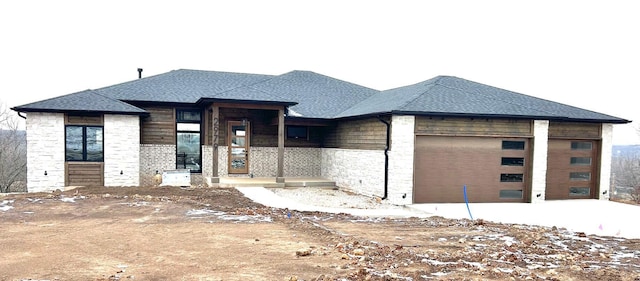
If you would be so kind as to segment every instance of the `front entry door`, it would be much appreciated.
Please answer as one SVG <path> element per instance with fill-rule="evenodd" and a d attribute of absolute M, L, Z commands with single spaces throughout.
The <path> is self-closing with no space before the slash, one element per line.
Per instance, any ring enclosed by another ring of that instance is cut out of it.
<path fill-rule="evenodd" d="M 250 127 L 248 121 L 228 121 L 228 142 L 229 146 L 228 157 L 228 172 L 231 174 L 248 174 L 249 161 Z"/>

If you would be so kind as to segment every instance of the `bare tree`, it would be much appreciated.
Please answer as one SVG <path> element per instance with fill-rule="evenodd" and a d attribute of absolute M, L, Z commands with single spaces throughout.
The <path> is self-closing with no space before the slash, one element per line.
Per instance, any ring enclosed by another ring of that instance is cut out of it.
<path fill-rule="evenodd" d="M 4 103 L 0 102 L 0 192 L 4 193 L 9 192 L 12 187 L 18 184 L 26 184 L 26 140 L 24 131 L 19 130 L 19 121 L 16 115 L 7 108 Z"/>
<path fill-rule="evenodd" d="M 612 163 L 612 170 L 614 177 L 615 192 L 619 198 L 630 199 L 634 202 L 640 204 L 640 155 L 636 153 L 627 153 L 619 155 L 614 155 Z"/>

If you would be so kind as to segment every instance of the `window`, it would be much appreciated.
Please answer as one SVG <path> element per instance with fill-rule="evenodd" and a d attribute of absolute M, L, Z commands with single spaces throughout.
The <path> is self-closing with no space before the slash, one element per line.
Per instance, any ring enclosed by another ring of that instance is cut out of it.
<path fill-rule="evenodd" d="M 502 143 L 502 149 L 505 150 L 524 150 L 525 148 L 525 142 L 523 141 L 509 141 L 503 140 Z"/>
<path fill-rule="evenodd" d="M 592 142 L 576 141 L 572 142 L 571 143 L 571 149 L 574 150 L 592 150 Z"/>
<path fill-rule="evenodd" d="M 524 158 L 520 157 L 502 157 L 501 164 L 501 165 L 506 166 L 524 166 Z"/>
<path fill-rule="evenodd" d="M 308 139 L 308 127 L 304 126 L 287 126 L 287 138 L 290 139 Z"/>
<path fill-rule="evenodd" d="M 589 196 L 590 194 L 590 188 L 588 187 L 571 187 L 569 191 L 569 195 L 570 197 L 579 196 Z"/>
<path fill-rule="evenodd" d="M 570 160 L 570 165 L 577 166 L 587 166 L 591 165 L 591 157 L 571 157 Z"/>
<path fill-rule="evenodd" d="M 502 175 L 501 173 L 500 181 L 503 182 L 523 182 L 523 174 L 509 174 L 503 173 Z"/>
<path fill-rule="evenodd" d="M 523 197 L 523 191 L 521 190 L 500 190 L 499 193 L 499 198 L 502 199 L 522 199 Z"/>
<path fill-rule="evenodd" d="M 99 126 L 80 126 L 70 125 L 65 127 L 65 161 L 81 161 L 102 162 L 104 158 L 103 127 Z"/>
<path fill-rule="evenodd" d="M 570 180 L 573 181 L 589 181 L 590 179 L 591 173 L 589 172 L 571 172 L 570 175 Z"/>
<path fill-rule="evenodd" d="M 201 127 L 200 123 L 201 119 L 201 114 L 200 110 L 176 110 L 176 142 L 177 146 L 176 153 L 176 169 L 188 169 L 192 172 L 201 173 Z"/>

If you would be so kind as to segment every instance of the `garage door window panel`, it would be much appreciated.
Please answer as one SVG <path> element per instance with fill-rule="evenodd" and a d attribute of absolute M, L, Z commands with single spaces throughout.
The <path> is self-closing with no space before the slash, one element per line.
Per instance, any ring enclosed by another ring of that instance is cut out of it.
<path fill-rule="evenodd" d="M 522 174 L 514 174 L 504 173 L 500 175 L 500 182 L 523 182 L 524 180 L 524 175 Z"/>
<path fill-rule="evenodd" d="M 571 142 L 571 149 L 574 150 L 592 150 L 593 146 L 592 142 L 588 141 L 575 141 Z"/>
<path fill-rule="evenodd" d="M 513 141 L 503 140 L 502 143 L 502 149 L 505 150 L 525 150 L 525 141 Z"/>
<path fill-rule="evenodd" d="M 502 157 L 501 160 L 501 165 L 504 166 L 524 166 L 524 157 Z"/>
<path fill-rule="evenodd" d="M 571 157 L 570 160 L 570 165 L 575 166 L 590 166 L 592 162 L 592 158 L 590 157 Z"/>
<path fill-rule="evenodd" d="M 590 196 L 590 194 L 591 188 L 587 187 L 571 187 L 569 191 L 569 196 L 572 197 L 586 197 Z"/>
<path fill-rule="evenodd" d="M 570 172 L 570 173 L 569 177 L 571 181 L 590 181 L 591 179 L 591 173 L 589 172 Z"/>
<path fill-rule="evenodd" d="M 523 190 L 500 190 L 499 194 L 499 198 L 502 199 L 522 199 L 523 197 Z"/>

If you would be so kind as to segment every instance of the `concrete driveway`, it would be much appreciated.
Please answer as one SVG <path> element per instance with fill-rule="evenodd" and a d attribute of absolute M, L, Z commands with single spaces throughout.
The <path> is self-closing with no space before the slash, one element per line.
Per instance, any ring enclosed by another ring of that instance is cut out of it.
<path fill-rule="evenodd" d="M 495 222 L 534 225 L 563 228 L 572 231 L 603 236 L 611 236 L 640 239 L 640 226 L 636 223 L 640 217 L 640 206 L 637 206 L 602 200 L 570 200 L 548 201 L 541 203 L 472 203 L 468 205 L 474 219 L 482 219 Z M 440 216 L 453 219 L 470 218 L 466 205 L 462 203 L 416 204 L 405 206 L 395 206 L 393 208 L 359 209 L 318 207 L 308 202 L 299 202 L 281 197 L 262 187 L 237 187 L 245 196 L 266 206 L 302 211 L 318 211 L 332 213 L 346 213 L 358 216 L 381 217 L 419 217 Z"/>
<path fill-rule="evenodd" d="M 561 227 L 573 231 L 604 236 L 613 236 L 640 239 L 640 226 L 637 222 L 640 217 L 640 206 L 636 206 L 609 201 L 590 199 L 583 200 L 562 200 L 531 204 L 525 203 L 469 203 L 470 212 L 474 219 L 482 219 L 497 222 Z M 470 218 L 466 205 L 462 203 L 450 203 L 448 204 L 414 204 L 409 207 L 421 213 L 427 213 L 448 218 Z"/>

